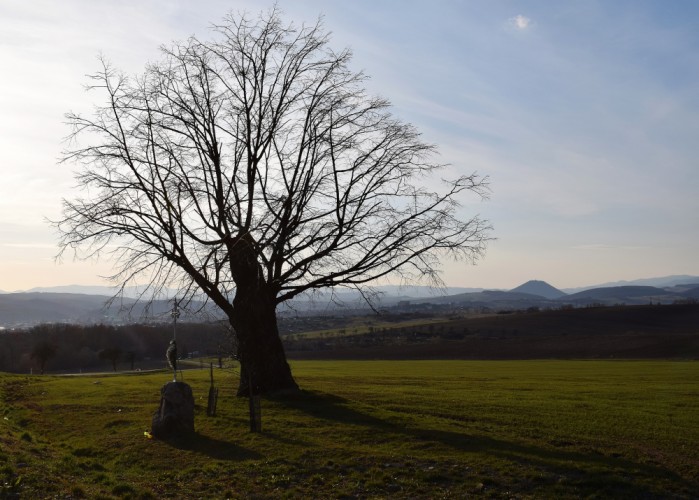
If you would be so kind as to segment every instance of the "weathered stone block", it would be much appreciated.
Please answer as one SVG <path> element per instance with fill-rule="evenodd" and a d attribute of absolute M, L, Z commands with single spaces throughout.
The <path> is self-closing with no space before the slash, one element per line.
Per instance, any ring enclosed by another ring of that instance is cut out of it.
<path fill-rule="evenodd" d="M 169 382 L 162 387 L 160 404 L 158 409 L 153 416 L 151 434 L 157 438 L 161 438 L 174 437 L 194 433 L 194 400 L 192 391 L 190 386 L 183 382 Z"/>

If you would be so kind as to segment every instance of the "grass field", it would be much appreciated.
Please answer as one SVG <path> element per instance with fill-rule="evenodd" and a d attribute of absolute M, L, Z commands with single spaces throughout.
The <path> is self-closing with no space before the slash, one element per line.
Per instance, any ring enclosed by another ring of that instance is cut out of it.
<path fill-rule="evenodd" d="M 466 496 L 519 498 L 564 497 L 693 498 L 699 490 L 699 363 L 650 361 L 303 361 L 291 365 L 303 392 L 297 395 L 262 401 L 263 433 L 248 433 L 246 401 L 233 397 L 238 374 L 234 368 L 214 372 L 220 391 L 217 417 L 205 416 L 209 370 L 189 370 L 183 374 L 197 398 L 196 436 L 167 442 L 147 439 L 151 416 L 158 404 L 160 387 L 170 378 L 166 373 L 69 377 L 0 375 L 1 420 L 0 425 L 0 498 L 80 498 L 298 498 L 457 498 Z"/>

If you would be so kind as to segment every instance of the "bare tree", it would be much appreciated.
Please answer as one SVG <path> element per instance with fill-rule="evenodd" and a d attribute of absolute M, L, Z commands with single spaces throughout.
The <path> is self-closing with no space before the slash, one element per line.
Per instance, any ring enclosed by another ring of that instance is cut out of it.
<path fill-rule="evenodd" d="M 483 253 L 490 226 L 478 217 L 461 217 L 459 199 L 468 192 L 483 196 L 486 190 L 483 179 L 474 174 L 440 182 L 434 147 L 422 141 L 415 128 L 391 116 L 387 100 L 369 96 L 363 86 L 365 75 L 350 70 L 350 51 L 333 52 L 320 22 L 299 28 L 283 24 L 275 9 L 254 19 L 231 15 L 214 28 L 214 39 L 205 43 L 196 38 L 162 49 L 162 61 L 148 65 L 142 75 L 130 78 L 112 68 L 106 60 L 89 85 L 106 99 L 91 116 L 67 114 L 74 130 L 64 159 L 83 165 L 76 177 L 86 196 L 64 202 L 64 215 L 56 224 L 62 235 L 62 252 L 72 248 L 79 257 L 94 257 L 106 252 L 115 255 L 118 269 L 112 278 L 123 285 L 146 277 L 155 285 L 175 285 L 191 294 L 202 293 L 224 312 L 236 333 L 241 370 L 241 396 L 250 388 L 261 393 L 296 388 L 279 336 L 275 312 L 277 305 L 307 291 L 329 287 L 363 287 L 380 278 L 393 277 L 406 281 L 439 283 L 440 259 L 448 256 L 473 260 Z"/>
<path fill-rule="evenodd" d="M 33 348 L 30 355 L 31 359 L 36 360 L 39 364 L 40 374 L 44 375 L 45 367 L 48 361 L 56 355 L 57 351 L 57 347 L 49 341 L 44 340 L 37 343 Z"/>
<path fill-rule="evenodd" d="M 117 347 L 109 347 L 100 351 L 98 354 L 99 359 L 103 360 L 107 360 L 110 362 L 114 372 L 116 372 L 117 364 L 120 359 L 121 359 L 122 353 L 121 349 Z"/>
<path fill-rule="evenodd" d="M 132 372 L 134 369 L 135 362 L 136 358 L 136 352 L 131 350 L 125 353 L 125 361 L 129 363 L 130 363 L 130 368 Z"/>

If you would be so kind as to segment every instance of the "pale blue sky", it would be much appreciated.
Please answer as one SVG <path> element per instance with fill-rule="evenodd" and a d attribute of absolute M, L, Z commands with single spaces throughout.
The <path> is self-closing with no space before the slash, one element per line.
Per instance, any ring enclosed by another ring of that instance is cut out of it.
<path fill-rule="evenodd" d="M 464 200 L 465 214 L 480 213 L 492 222 L 496 239 L 479 265 L 445 263 L 445 282 L 455 286 L 512 288 L 529 279 L 542 279 L 562 288 L 619 280 L 677 274 L 699 274 L 699 4 L 693 1 L 402 1 L 394 0 L 350 1 L 278 1 L 288 20 L 313 22 L 321 12 L 336 48 L 352 47 L 354 67 L 370 75 L 368 88 L 392 101 L 395 114 L 417 126 L 456 173 L 475 171 L 491 177 L 492 194 L 489 201 Z M 61 197 L 70 196 L 73 183 L 70 167 L 56 165 L 67 130 L 62 115 L 69 110 L 88 111 L 97 95 L 83 93 L 84 75 L 95 70 L 100 51 L 126 72 L 139 72 L 147 61 L 158 58 L 158 45 L 193 34 L 209 38 L 208 25 L 220 21 L 229 10 L 258 11 L 271 5 L 249 1 L 176 1 L 0 0 L 0 289 L 7 291 L 63 284 L 102 284 L 99 275 L 109 273 L 108 262 L 55 264 L 56 237 L 42 219 L 58 217 Z"/>

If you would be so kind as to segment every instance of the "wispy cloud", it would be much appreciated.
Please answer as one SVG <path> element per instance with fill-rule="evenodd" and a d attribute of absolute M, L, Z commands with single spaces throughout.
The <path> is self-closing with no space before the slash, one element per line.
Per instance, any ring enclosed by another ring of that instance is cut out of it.
<path fill-rule="evenodd" d="M 513 27 L 519 30 L 523 31 L 529 29 L 532 23 L 531 19 L 523 15 L 518 15 L 509 19 L 509 24 Z"/>
<path fill-rule="evenodd" d="M 585 251 L 614 251 L 621 250 L 625 251 L 642 250 L 649 247 L 648 246 L 634 245 L 622 245 L 603 243 L 593 243 L 589 244 L 577 245 L 571 247 L 572 250 Z"/>

